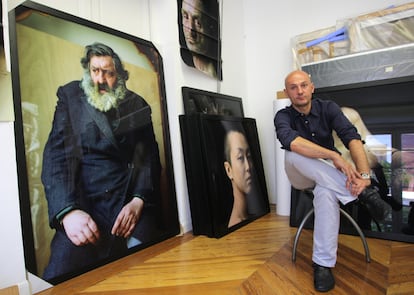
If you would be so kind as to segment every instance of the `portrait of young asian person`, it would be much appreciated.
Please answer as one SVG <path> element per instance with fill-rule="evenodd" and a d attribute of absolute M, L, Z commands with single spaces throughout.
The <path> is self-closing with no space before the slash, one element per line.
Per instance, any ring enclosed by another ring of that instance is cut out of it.
<path fill-rule="evenodd" d="M 231 212 L 229 213 L 228 224 L 229 228 L 244 221 L 264 213 L 266 209 L 263 197 L 258 188 L 257 176 L 255 172 L 253 159 L 249 144 L 243 130 L 231 126 L 226 133 L 224 141 L 224 169 L 229 180 L 230 180 L 232 189 L 232 201 Z"/>
<path fill-rule="evenodd" d="M 52 282 L 57 278 L 84 270 L 100 262 L 116 259 L 127 254 L 129 247 L 151 240 L 151 234 L 155 232 L 155 222 L 151 221 L 156 215 L 159 200 L 159 182 L 161 167 L 158 146 L 154 134 L 150 107 L 142 97 L 127 89 L 126 84 L 130 74 L 125 69 L 119 57 L 108 45 L 95 43 L 85 47 L 85 53 L 81 60 L 81 65 L 84 71 L 82 80 L 70 82 L 57 90 L 58 99 L 51 130 L 44 149 L 42 179 L 48 204 L 49 225 L 56 230 L 51 245 L 51 257 L 42 277 L 46 280 Z"/>
<path fill-rule="evenodd" d="M 236 131 L 229 131 L 226 136 L 225 141 L 225 157 L 224 168 L 228 177 L 230 180 L 232 185 L 233 199 L 233 205 L 228 224 L 228 228 L 247 219 L 247 207 L 246 196 L 251 190 L 252 179 L 251 175 L 252 163 L 250 151 L 247 141 L 243 133 Z"/>
<path fill-rule="evenodd" d="M 300 190 L 309 189 L 313 190 L 314 224 L 312 257 L 314 273 L 314 286 L 317 291 L 325 292 L 334 288 L 335 280 L 332 271 L 336 263 L 337 255 L 339 225 L 340 221 L 339 202 L 346 204 L 352 202 L 358 202 L 366 207 L 371 216 L 380 222 L 390 213 L 390 206 L 383 201 L 377 190 L 371 188 L 370 168 L 361 137 L 357 130 L 349 121 L 335 102 L 328 100 L 323 100 L 313 97 L 314 87 L 309 75 L 303 71 L 298 70 L 289 73 L 285 79 L 285 93 L 290 99 L 291 105 L 278 111 L 274 118 L 274 123 L 277 137 L 285 151 L 285 171 L 292 186 Z M 345 160 L 334 146 L 333 132 L 334 130 L 350 153 L 354 165 Z"/>
<path fill-rule="evenodd" d="M 184 38 L 184 42 L 181 41 L 183 47 L 181 51 L 182 57 L 184 61 L 187 65 L 191 66 L 212 77 L 217 78 L 218 76 L 217 70 L 218 56 L 218 5 L 216 0 L 178 0 L 181 7 L 180 16 L 181 14 L 182 30 L 182 34 Z"/>

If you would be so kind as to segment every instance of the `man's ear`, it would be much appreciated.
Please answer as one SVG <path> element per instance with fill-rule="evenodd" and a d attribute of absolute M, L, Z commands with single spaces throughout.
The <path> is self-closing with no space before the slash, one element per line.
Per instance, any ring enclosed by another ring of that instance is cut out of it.
<path fill-rule="evenodd" d="M 224 168 L 229 179 L 232 180 L 232 171 L 230 163 L 227 161 L 225 161 L 224 164 Z"/>

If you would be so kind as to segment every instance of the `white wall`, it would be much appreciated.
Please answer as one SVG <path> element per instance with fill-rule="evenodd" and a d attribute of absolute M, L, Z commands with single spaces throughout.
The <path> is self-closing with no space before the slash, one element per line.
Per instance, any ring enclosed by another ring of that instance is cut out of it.
<path fill-rule="evenodd" d="M 11 76 L 6 67 L 3 47 L 0 50 L 0 150 L 0 204 L 0 234 L 1 240 L 0 263 L 0 289 L 15 285 L 17 285 L 21 294 L 30 294 L 30 286 L 26 276 L 23 246 L 18 189 L 18 184 L 15 146 L 14 135 L 14 127 L 13 122 L 14 118 L 12 100 Z M 3 11 L 7 11 L 7 7 L 2 3 Z"/>
<path fill-rule="evenodd" d="M 180 222 L 184 231 L 191 230 L 191 224 L 178 118 L 183 112 L 181 86 L 187 86 L 242 97 L 246 116 L 256 118 L 270 200 L 275 203 L 276 193 L 275 173 L 276 169 L 274 152 L 275 146 L 273 120 L 273 102 L 277 91 L 283 89 L 283 80 L 286 74 L 292 70 L 292 55 L 290 49 L 290 38 L 299 34 L 334 25 L 336 20 L 383 8 L 392 4 L 405 3 L 410 1 L 370 0 L 361 1 L 357 0 L 274 1 L 270 0 L 220 0 L 220 7 L 222 15 L 222 34 L 223 82 L 218 82 L 187 66 L 181 61 L 179 50 L 176 1 L 172 0 L 80 0 L 76 1 L 54 0 L 39 0 L 38 2 L 148 40 L 152 41 L 159 50 L 163 58 L 176 188 Z M 16 173 L 12 163 L 5 165 L 2 158 L 0 169 L 2 196 L 6 192 L 11 201 L 8 209 L 0 206 L 0 234 L 7 229 L 7 234 L 15 244 L 20 245 L 20 222 L 9 222 L 18 218 L 18 193 L 16 187 Z M 1 265 L 22 261 L 22 250 L 18 247 L 13 247 L 6 253 L 2 250 L 0 254 Z M 9 123 L 0 123 L 0 142 L 14 143 Z M 25 283 L 25 275 L 21 268 L 16 270 L 12 284 Z M 12 282 L 2 280 L 4 268 L 0 269 L 0 289 L 9 286 Z M 22 1 L 8 0 L 9 9 Z M 12 151 L 8 151 L 8 160 L 13 159 Z"/>
<path fill-rule="evenodd" d="M 1 241 L 0 264 L 0 289 L 6 287 L 14 285 L 18 285 L 22 294 L 28 294 L 29 287 L 26 279 L 25 266 L 23 252 L 22 232 L 21 228 L 19 206 L 16 163 L 15 158 L 14 130 L 12 122 L 0 122 L 0 140 L 1 144 L 0 161 L 1 165 L 0 172 L 0 185 L 1 189 L 0 198 L 1 202 L 0 209 L 0 233 Z"/>

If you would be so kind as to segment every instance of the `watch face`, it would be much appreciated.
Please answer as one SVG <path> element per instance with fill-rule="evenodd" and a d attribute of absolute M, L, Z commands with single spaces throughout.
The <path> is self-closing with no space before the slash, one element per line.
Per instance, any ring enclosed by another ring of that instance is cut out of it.
<path fill-rule="evenodd" d="M 369 179 L 370 177 L 370 175 L 366 173 L 361 173 L 361 177 L 364 179 Z"/>

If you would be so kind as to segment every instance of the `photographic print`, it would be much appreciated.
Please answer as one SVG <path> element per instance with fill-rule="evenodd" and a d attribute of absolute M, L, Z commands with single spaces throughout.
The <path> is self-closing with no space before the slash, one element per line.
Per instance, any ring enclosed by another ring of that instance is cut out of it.
<path fill-rule="evenodd" d="M 229 116 L 244 117 L 243 107 L 241 98 L 229 95 L 197 89 L 188 87 L 182 87 L 182 92 L 185 114 L 191 114 L 196 113 L 205 114 L 220 115 Z"/>
<path fill-rule="evenodd" d="M 218 238 L 270 212 L 269 204 L 255 120 L 250 118 L 242 118 L 200 114 L 200 115 L 181 116 L 184 152 L 189 190 L 190 206 L 192 211 L 193 225 L 196 234 L 204 234 L 208 236 Z M 200 136 L 194 136 L 196 132 L 197 128 Z"/>
<path fill-rule="evenodd" d="M 9 14 L 12 39 L 12 55 L 14 104 L 16 120 L 16 144 L 26 266 L 29 271 L 51 283 L 55 284 L 166 239 L 179 233 L 179 226 L 173 175 L 162 58 L 153 43 L 31 2 L 25 2 Z"/>
<path fill-rule="evenodd" d="M 217 0 L 177 0 L 178 10 L 178 17 L 179 39 L 181 48 L 180 51 L 182 59 L 186 65 L 194 68 L 215 79 L 222 80 L 221 59 L 221 50 L 219 18 L 219 8 Z"/>

